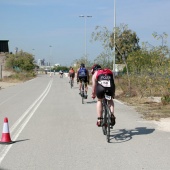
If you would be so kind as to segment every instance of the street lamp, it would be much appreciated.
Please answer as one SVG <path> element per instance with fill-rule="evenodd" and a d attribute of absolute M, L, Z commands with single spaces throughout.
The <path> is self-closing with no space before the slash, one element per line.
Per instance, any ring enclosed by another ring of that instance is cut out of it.
<path fill-rule="evenodd" d="M 35 57 L 34 53 L 35 49 L 31 49 L 33 50 L 33 57 Z"/>
<path fill-rule="evenodd" d="M 86 30 L 86 18 L 91 18 L 93 16 L 87 16 L 81 15 L 78 17 L 83 17 L 85 20 L 85 59 L 87 62 L 87 50 L 86 43 L 87 45 L 86 38 L 86 33 L 87 35 Z"/>
<path fill-rule="evenodd" d="M 116 0 L 114 0 L 114 42 L 113 55 L 113 66 L 114 78 L 115 76 L 115 45 L 116 45 L 115 41 L 116 37 L 115 39 L 116 29 Z"/>
<path fill-rule="evenodd" d="M 50 75 L 51 73 L 51 50 L 52 46 L 50 44 L 49 48 L 50 46 L 50 52 L 49 61 L 50 71 Z"/>

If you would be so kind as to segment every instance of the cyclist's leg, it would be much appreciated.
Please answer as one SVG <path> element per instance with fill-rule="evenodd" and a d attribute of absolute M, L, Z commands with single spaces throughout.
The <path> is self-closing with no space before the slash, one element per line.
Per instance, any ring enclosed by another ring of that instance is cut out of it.
<path fill-rule="evenodd" d="M 79 76 L 79 94 L 81 94 L 82 82 L 82 80 Z"/>
<path fill-rule="evenodd" d="M 86 76 L 84 81 L 85 83 L 85 93 L 87 99 L 88 86 L 87 85 L 87 78 Z"/>
<path fill-rule="evenodd" d="M 75 74 L 74 72 L 72 78 L 74 84 L 74 82 Z"/>
<path fill-rule="evenodd" d="M 111 119 L 111 125 L 114 126 L 116 122 L 115 120 L 116 118 L 114 115 L 114 103 L 113 99 L 111 100 L 110 101 L 109 99 L 108 104 L 110 108 L 111 116 L 110 115 Z"/>
<path fill-rule="evenodd" d="M 69 84 L 71 81 L 71 75 L 69 75 Z"/>
<path fill-rule="evenodd" d="M 97 106 L 96 104 L 97 115 L 98 117 L 102 117 L 102 110 L 103 112 L 102 105 L 102 99 L 97 99 Z"/>
<path fill-rule="evenodd" d="M 107 92 L 106 93 L 107 95 L 112 97 L 112 99 L 108 101 L 108 103 L 111 113 L 114 114 L 114 100 L 113 102 L 115 91 L 113 87 L 109 87 L 108 89 L 107 87 Z"/>
<path fill-rule="evenodd" d="M 112 87 L 108 89 L 108 93 L 106 93 L 110 96 L 112 96 L 112 100 L 108 101 L 109 109 L 110 107 L 111 117 L 110 115 L 111 119 L 111 125 L 114 126 L 115 125 L 115 121 L 114 110 L 114 101 L 113 100 L 115 92 L 115 88 L 113 87 Z"/>
<path fill-rule="evenodd" d="M 113 99 L 111 100 L 110 101 L 109 99 L 108 104 L 110 108 L 111 113 L 114 114 L 114 103 Z"/>
<path fill-rule="evenodd" d="M 103 119 L 102 115 L 103 109 L 102 100 L 104 96 L 104 88 L 102 86 L 98 85 L 96 87 L 96 95 L 98 99 L 96 107 L 97 113 L 98 118 L 97 123 L 98 126 L 101 126 L 101 117 Z"/>

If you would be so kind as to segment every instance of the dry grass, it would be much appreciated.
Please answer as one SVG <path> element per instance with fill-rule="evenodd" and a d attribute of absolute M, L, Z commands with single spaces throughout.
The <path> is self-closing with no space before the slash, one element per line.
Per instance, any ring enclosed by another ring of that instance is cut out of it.
<path fill-rule="evenodd" d="M 134 106 L 137 112 L 138 112 L 143 115 L 142 116 L 142 117 L 148 120 L 160 120 L 162 118 L 166 118 L 170 117 L 170 105 L 163 105 L 162 103 L 152 102 L 148 102 L 147 98 L 141 98 L 134 96 L 136 97 L 131 97 L 125 96 L 121 90 L 119 89 L 115 98 L 127 104 L 127 105 Z"/>

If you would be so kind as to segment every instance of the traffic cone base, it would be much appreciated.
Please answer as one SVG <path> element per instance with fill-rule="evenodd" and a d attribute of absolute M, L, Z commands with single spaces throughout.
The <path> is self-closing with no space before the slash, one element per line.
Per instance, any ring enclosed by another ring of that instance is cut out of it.
<path fill-rule="evenodd" d="M 0 142 L 0 144 L 9 144 L 13 143 L 13 142 L 10 137 L 9 128 L 8 122 L 8 118 L 4 118 L 4 122 L 2 136 Z"/>

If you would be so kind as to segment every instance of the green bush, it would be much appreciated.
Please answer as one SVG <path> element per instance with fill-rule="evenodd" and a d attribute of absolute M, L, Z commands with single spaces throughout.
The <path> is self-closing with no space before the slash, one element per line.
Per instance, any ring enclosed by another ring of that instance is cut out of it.
<path fill-rule="evenodd" d="M 170 104 L 170 94 L 165 94 L 167 95 L 164 95 L 161 99 L 163 105 L 165 105 Z"/>

